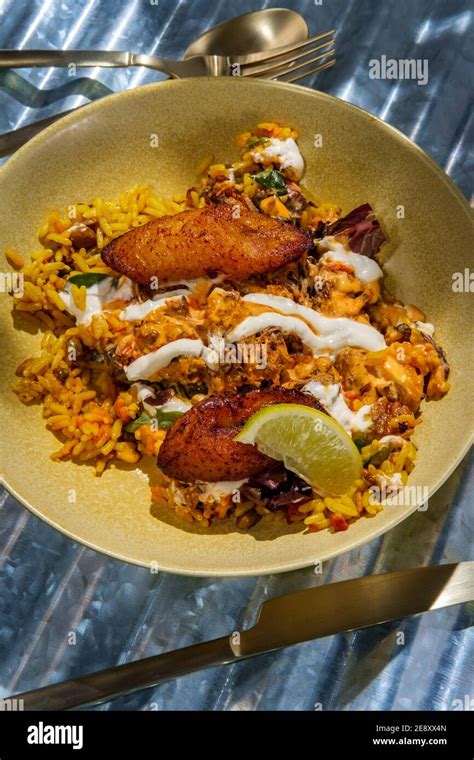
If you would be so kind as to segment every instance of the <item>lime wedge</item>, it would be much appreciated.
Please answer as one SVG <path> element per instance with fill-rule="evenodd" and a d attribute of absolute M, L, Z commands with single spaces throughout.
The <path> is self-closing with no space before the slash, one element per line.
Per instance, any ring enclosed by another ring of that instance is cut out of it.
<path fill-rule="evenodd" d="M 235 439 L 239 442 L 256 445 L 261 452 L 284 463 L 285 467 L 298 475 L 323 495 L 339 496 L 346 494 L 362 472 L 362 461 L 359 451 L 345 430 L 329 416 L 317 410 L 299 404 L 275 404 L 263 408 L 250 418 Z"/>

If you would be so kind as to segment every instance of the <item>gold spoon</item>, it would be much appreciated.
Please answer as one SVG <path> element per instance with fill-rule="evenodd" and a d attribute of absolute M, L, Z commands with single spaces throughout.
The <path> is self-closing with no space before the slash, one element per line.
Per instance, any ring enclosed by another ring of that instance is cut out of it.
<path fill-rule="evenodd" d="M 225 21 L 200 35 L 186 50 L 183 57 L 187 58 L 197 55 L 243 55 L 278 48 L 304 40 L 308 35 L 308 26 L 303 17 L 295 11 L 281 8 L 276 8 L 250 12 Z"/>

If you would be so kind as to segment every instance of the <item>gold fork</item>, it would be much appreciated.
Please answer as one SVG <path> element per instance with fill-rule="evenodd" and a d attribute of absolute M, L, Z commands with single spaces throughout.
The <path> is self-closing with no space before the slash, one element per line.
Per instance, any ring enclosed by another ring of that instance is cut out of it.
<path fill-rule="evenodd" d="M 116 68 L 143 67 L 162 72 L 173 78 L 179 78 L 199 76 L 247 76 L 282 79 L 287 82 L 293 82 L 313 74 L 322 69 L 328 68 L 335 63 L 335 29 L 271 51 L 229 57 L 216 55 L 195 56 L 184 60 L 172 60 L 153 55 L 140 54 L 118 51 L 62 50 L 0 50 L 0 68 L 63 67 L 111 67 Z"/>

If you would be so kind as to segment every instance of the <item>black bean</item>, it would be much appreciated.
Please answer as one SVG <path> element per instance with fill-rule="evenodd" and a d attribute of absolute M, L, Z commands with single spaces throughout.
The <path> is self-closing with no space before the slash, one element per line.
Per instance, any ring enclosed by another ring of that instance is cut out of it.
<path fill-rule="evenodd" d="M 54 374 L 56 377 L 60 382 L 64 382 L 69 376 L 69 371 L 63 368 L 58 368 L 54 370 Z"/>

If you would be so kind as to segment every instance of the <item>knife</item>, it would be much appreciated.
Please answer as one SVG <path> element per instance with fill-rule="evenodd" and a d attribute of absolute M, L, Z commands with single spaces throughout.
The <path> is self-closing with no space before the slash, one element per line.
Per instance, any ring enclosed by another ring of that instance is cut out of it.
<path fill-rule="evenodd" d="M 94 705 L 141 689 L 153 687 L 168 680 L 205 668 L 233 662 L 314 639 L 366 627 L 473 600 L 474 596 L 474 561 L 418 568 L 391 573 L 364 577 L 325 585 L 270 599 L 262 604 L 256 625 L 252 628 L 213 640 L 114 667 L 16 695 L 15 700 L 23 700 L 22 707 L 26 710 L 61 710 Z"/>

